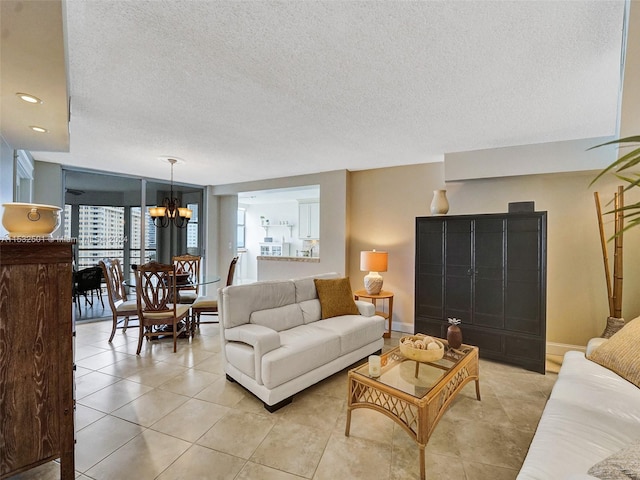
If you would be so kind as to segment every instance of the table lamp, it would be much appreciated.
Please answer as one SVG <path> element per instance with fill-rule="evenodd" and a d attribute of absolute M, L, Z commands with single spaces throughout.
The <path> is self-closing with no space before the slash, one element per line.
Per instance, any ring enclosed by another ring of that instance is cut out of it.
<path fill-rule="evenodd" d="M 383 282 L 383 278 L 378 272 L 386 272 L 387 268 L 388 252 L 378 252 L 374 250 L 370 251 L 362 251 L 360 261 L 360 271 L 370 271 L 364 278 L 364 285 L 368 294 L 379 294 L 382 288 Z"/>

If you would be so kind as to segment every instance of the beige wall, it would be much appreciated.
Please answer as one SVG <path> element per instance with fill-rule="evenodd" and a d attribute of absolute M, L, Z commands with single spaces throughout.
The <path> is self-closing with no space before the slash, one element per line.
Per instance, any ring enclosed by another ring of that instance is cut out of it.
<path fill-rule="evenodd" d="M 535 175 L 448 183 L 446 187 L 451 208 L 449 214 L 495 213 L 507 211 L 509 202 L 534 200 L 537 210 L 548 210 L 547 340 L 554 343 L 584 345 L 589 338 L 599 335 L 603 329 L 608 310 L 602 258 L 593 197 L 593 190 L 587 186 L 595 173 Z M 432 190 L 443 187 L 443 163 L 410 166 L 355 172 L 351 173 L 351 250 L 349 275 L 354 289 L 361 288 L 365 273 L 359 271 L 358 254 L 361 249 L 379 248 L 389 250 L 389 269 L 384 275 L 384 288 L 395 292 L 394 325 L 399 329 L 413 328 L 415 216 L 428 216 Z M 640 232 L 640 228 L 625 235 L 624 305 L 623 314 L 628 320 L 640 314 Z M 612 196 L 619 181 L 610 177 L 598 183 L 597 187 L 603 199 Z M 639 192 L 627 196 L 627 203 L 640 201 Z M 608 220 L 608 232 L 613 227 Z"/>

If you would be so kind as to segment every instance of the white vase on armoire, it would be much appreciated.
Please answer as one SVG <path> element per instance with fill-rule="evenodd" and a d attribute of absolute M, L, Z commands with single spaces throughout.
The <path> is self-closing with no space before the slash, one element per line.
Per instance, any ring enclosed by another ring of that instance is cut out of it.
<path fill-rule="evenodd" d="M 434 190 L 433 194 L 433 198 L 430 207 L 432 215 L 445 215 L 449 210 L 449 203 L 446 196 L 446 190 Z"/>

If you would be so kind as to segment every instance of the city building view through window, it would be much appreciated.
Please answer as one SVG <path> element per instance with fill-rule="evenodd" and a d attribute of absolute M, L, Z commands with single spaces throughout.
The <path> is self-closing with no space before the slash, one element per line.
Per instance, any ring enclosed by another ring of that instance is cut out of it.
<path fill-rule="evenodd" d="M 142 242 L 141 224 L 140 220 L 141 214 L 141 207 L 126 207 L 81 205 L 77 206 L 65 205 L 65 212 L 64 235 L 68 238 L 76 237 L 77 259 L 76 269 L 80 269 L 96 265 L 103 258 L 118 258 L 123 265 L 128 254 L 128 264 L 132 265 L 141 263 L 140 255 Z M 146 209 L 145 216 L 145 232 L 144 236 L 145 256 L 142 263 L 156 259 L 156 229 Z M 74 208 L 78 209 L 78 221 L 77 236 L 72 235 L 72 224 L 74 216 Z M 197 224 L 195 230 L 195 246 L 197 246 Z"/>

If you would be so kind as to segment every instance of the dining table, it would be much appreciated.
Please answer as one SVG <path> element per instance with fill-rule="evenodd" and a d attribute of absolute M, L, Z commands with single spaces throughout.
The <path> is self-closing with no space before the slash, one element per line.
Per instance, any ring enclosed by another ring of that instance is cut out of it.
<path fill-rule="evenodd" d="M 211 275 L 209 276 L 205 276 L 197 281 L 183 280 L 179 279 L 176 286 L 177 301 L 174 303 L 181 303 L 180 298 L 180 290 L 191 290 L 198 286 L 210 285 L 218 282 L 222 279 L 217 275 Z M 135 277 L 124 281 L 123 284 L 126 287 L 136 289 L 136 284 Z M 174 330 L 171 324 L 160 328 L 165 332 L 170 333 Z M 188 336 L 193 334 L 193 328 L 189 328 Z"/>

